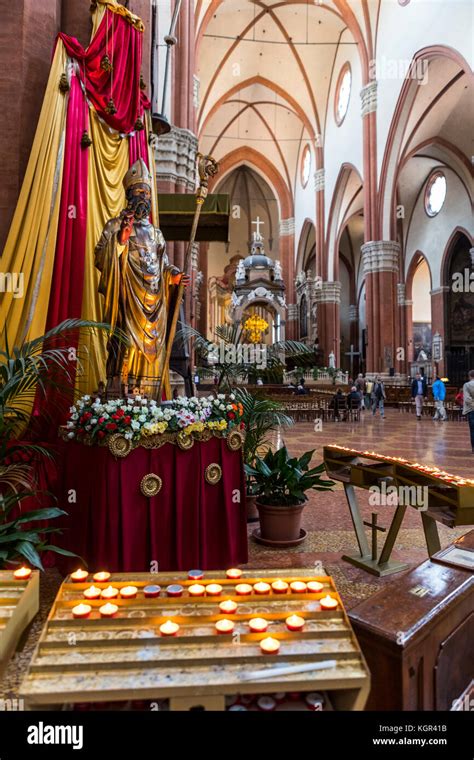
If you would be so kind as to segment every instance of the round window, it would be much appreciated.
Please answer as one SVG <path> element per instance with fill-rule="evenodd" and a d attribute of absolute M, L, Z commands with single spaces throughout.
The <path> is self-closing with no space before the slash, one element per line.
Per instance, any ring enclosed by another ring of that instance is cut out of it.
<path fill-rule="evenodd" d="M 425 193 L 425 211 L 431 218 L 437 215 L 441 209 L 445 201 L 447 188 L 445 175 L 440 171 L 435 171 L 430 177 L 427 183 Z"/>
<path fill-rule="evenodd" d="M 346 63 L 342 68 L 340 73 L 336 89 L 335 100 L 335 119 L 338 126 L 342 124 L 347 113 L 350 99 L 352 79 L 351 70 L 349 63 Z"/>

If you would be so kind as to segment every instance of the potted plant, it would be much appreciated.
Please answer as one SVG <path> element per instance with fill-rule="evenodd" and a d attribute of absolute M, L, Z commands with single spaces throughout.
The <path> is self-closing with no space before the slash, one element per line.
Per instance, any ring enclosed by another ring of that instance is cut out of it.
<path fill-rule="evenodd" d="M 252 479 L 254 492 L 257 497 L 257 507 L 260 519 L 260 533 L 256 536 L 259 541 L 267 545 L 279 547 L 295 545 L 304 540 L 306 534 L 301 528 L 302 511 L 308 498 L 307 492 L 311 490 L 318 491 L 330 491 L 335 482 L 319 477 L 324 470 L 324 463 L 310 469 L 310 465 L 314 450 L 306 452 L 299 458 L 290 456 L 286 446 L 275 451 L 269 450 L 263 458 L 256 456 L 254 466 L 245 465 L 246 472 Z"/>
<path fill-rule="evenodd" d="M 253 468 L 258 453 L 262 454 L 270 445 L 269 436 L 281 426 L 288 426 L 293 424 L 293 419 L 284 413 L 282 404 L 269 398 L 253 396 L 244 388 L 234 390 L 237 401 L 243 405 L 243 413 L 242 420 L 245 426 L 245 437 L 243 447 L 243 463 Z M 247 521 L 252 522 L 258 521 L 258 513 L 256 505 L 257 496 L 254 492 L 254 484 L 251 476 L 247 474 L 246 487 Z"/>

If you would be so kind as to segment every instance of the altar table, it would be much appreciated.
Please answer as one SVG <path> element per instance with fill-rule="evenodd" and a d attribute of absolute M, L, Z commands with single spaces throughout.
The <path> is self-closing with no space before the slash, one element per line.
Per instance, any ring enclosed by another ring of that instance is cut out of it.
<path fill-rule="evenodd" d="M 183 450 L 173 443 L 166 443 L 158 448 L 135 447 L 126 457 L 116 459 L 106 446 L 86 445 L 74 442 L 61 442 L 62 463 L 57 490 L 58 503 L 69 515 L 57 521 L 64 533 L 58 536 L 57 544 L 78 554 L 91 570 L 107 569 L 113 572 L 187 570 L 192 568 L 211 569 L 247 563 L 247 545 L 245 483 L 241 449 L 231 451 L 225 438 L 213 437 L 206 441 L 195 441 L 191 449 Z M 158 495 L 148 496 L 141 491 L 142 479 L 149 474 L 157 475 L 162 483 Z M 67 572 L 82 564 L 79 560 L 59 556 L 57 563 L 62 571 Z M 220 465 L 212 469 L 209 478 L 209 465 Z"/>

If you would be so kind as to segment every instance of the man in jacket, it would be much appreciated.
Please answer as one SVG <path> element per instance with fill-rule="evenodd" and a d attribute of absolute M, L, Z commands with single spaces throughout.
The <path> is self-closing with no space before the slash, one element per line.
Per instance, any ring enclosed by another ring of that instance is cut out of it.
<path fill-rule="evenodd" d="M 463 415 L 466 415 L 469 423 L 471 443 L 472 452 L 474 455 L 474 369 L 469 371 L 469 380 L 463 385 Z"/>
<path fill-rule="evenodd" d="M 380 415 L 384 420 L 384 401 L 386 397 L 385 389 L 384 384 L 379 376 L 377 376 L 373 385 L 371 394 L 372 406 L 372 412 L 375 417 L 377 408 L 378 406 L 380 410 Z"/>
<path fill-rule="evenodd" d="M 427 393 L 427 385 L 425 377 L 422 377 L 418 371 L 415 377 L 412 382 L 411 389 L 411 397 L 415 400 L 417 420 L 421 420 L 422 411 L 423 407 L 423 400 L 426 399 Z"/>
<path fill-rule="evenodd" d="M 432 388 L 433 395 L 435 403 L 435 412 L 433 420 L 437 420 L 439 419 L 443 421 L 447 421 L 447 414 L 444 406 L 444 402 L 446 397 L 446 389 L 444 384 L 440 378 L 436 377 L 433 383 Z"/>

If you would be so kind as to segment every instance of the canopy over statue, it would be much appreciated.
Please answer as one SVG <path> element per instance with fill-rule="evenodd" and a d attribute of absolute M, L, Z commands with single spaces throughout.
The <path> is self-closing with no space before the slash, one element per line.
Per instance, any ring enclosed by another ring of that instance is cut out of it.
<path fill-rule="evenodd" d="M 152 177 L 143 159 L 138 159 L 128 171 L 123 180 L 127 203 L 120 215 L 108 221 L 95 248 L 95 264 L 101 273 L 98 290 L 104 297 L 104 321 L 125 333 L 129 341 L 128 347 L 114 337 L 109 341 L 107 364 L 107 389 L 109 394 L 121 394 L 122 385 L 144 385 L 156 389 L 163 372 L 165 359 L 167 318 L 171 287 L 181 281 L 183 274 L 176 267 L 169 265 L 165 249 L 165 241 L 160 230 L 149 221 L 151 205 Z"/>

